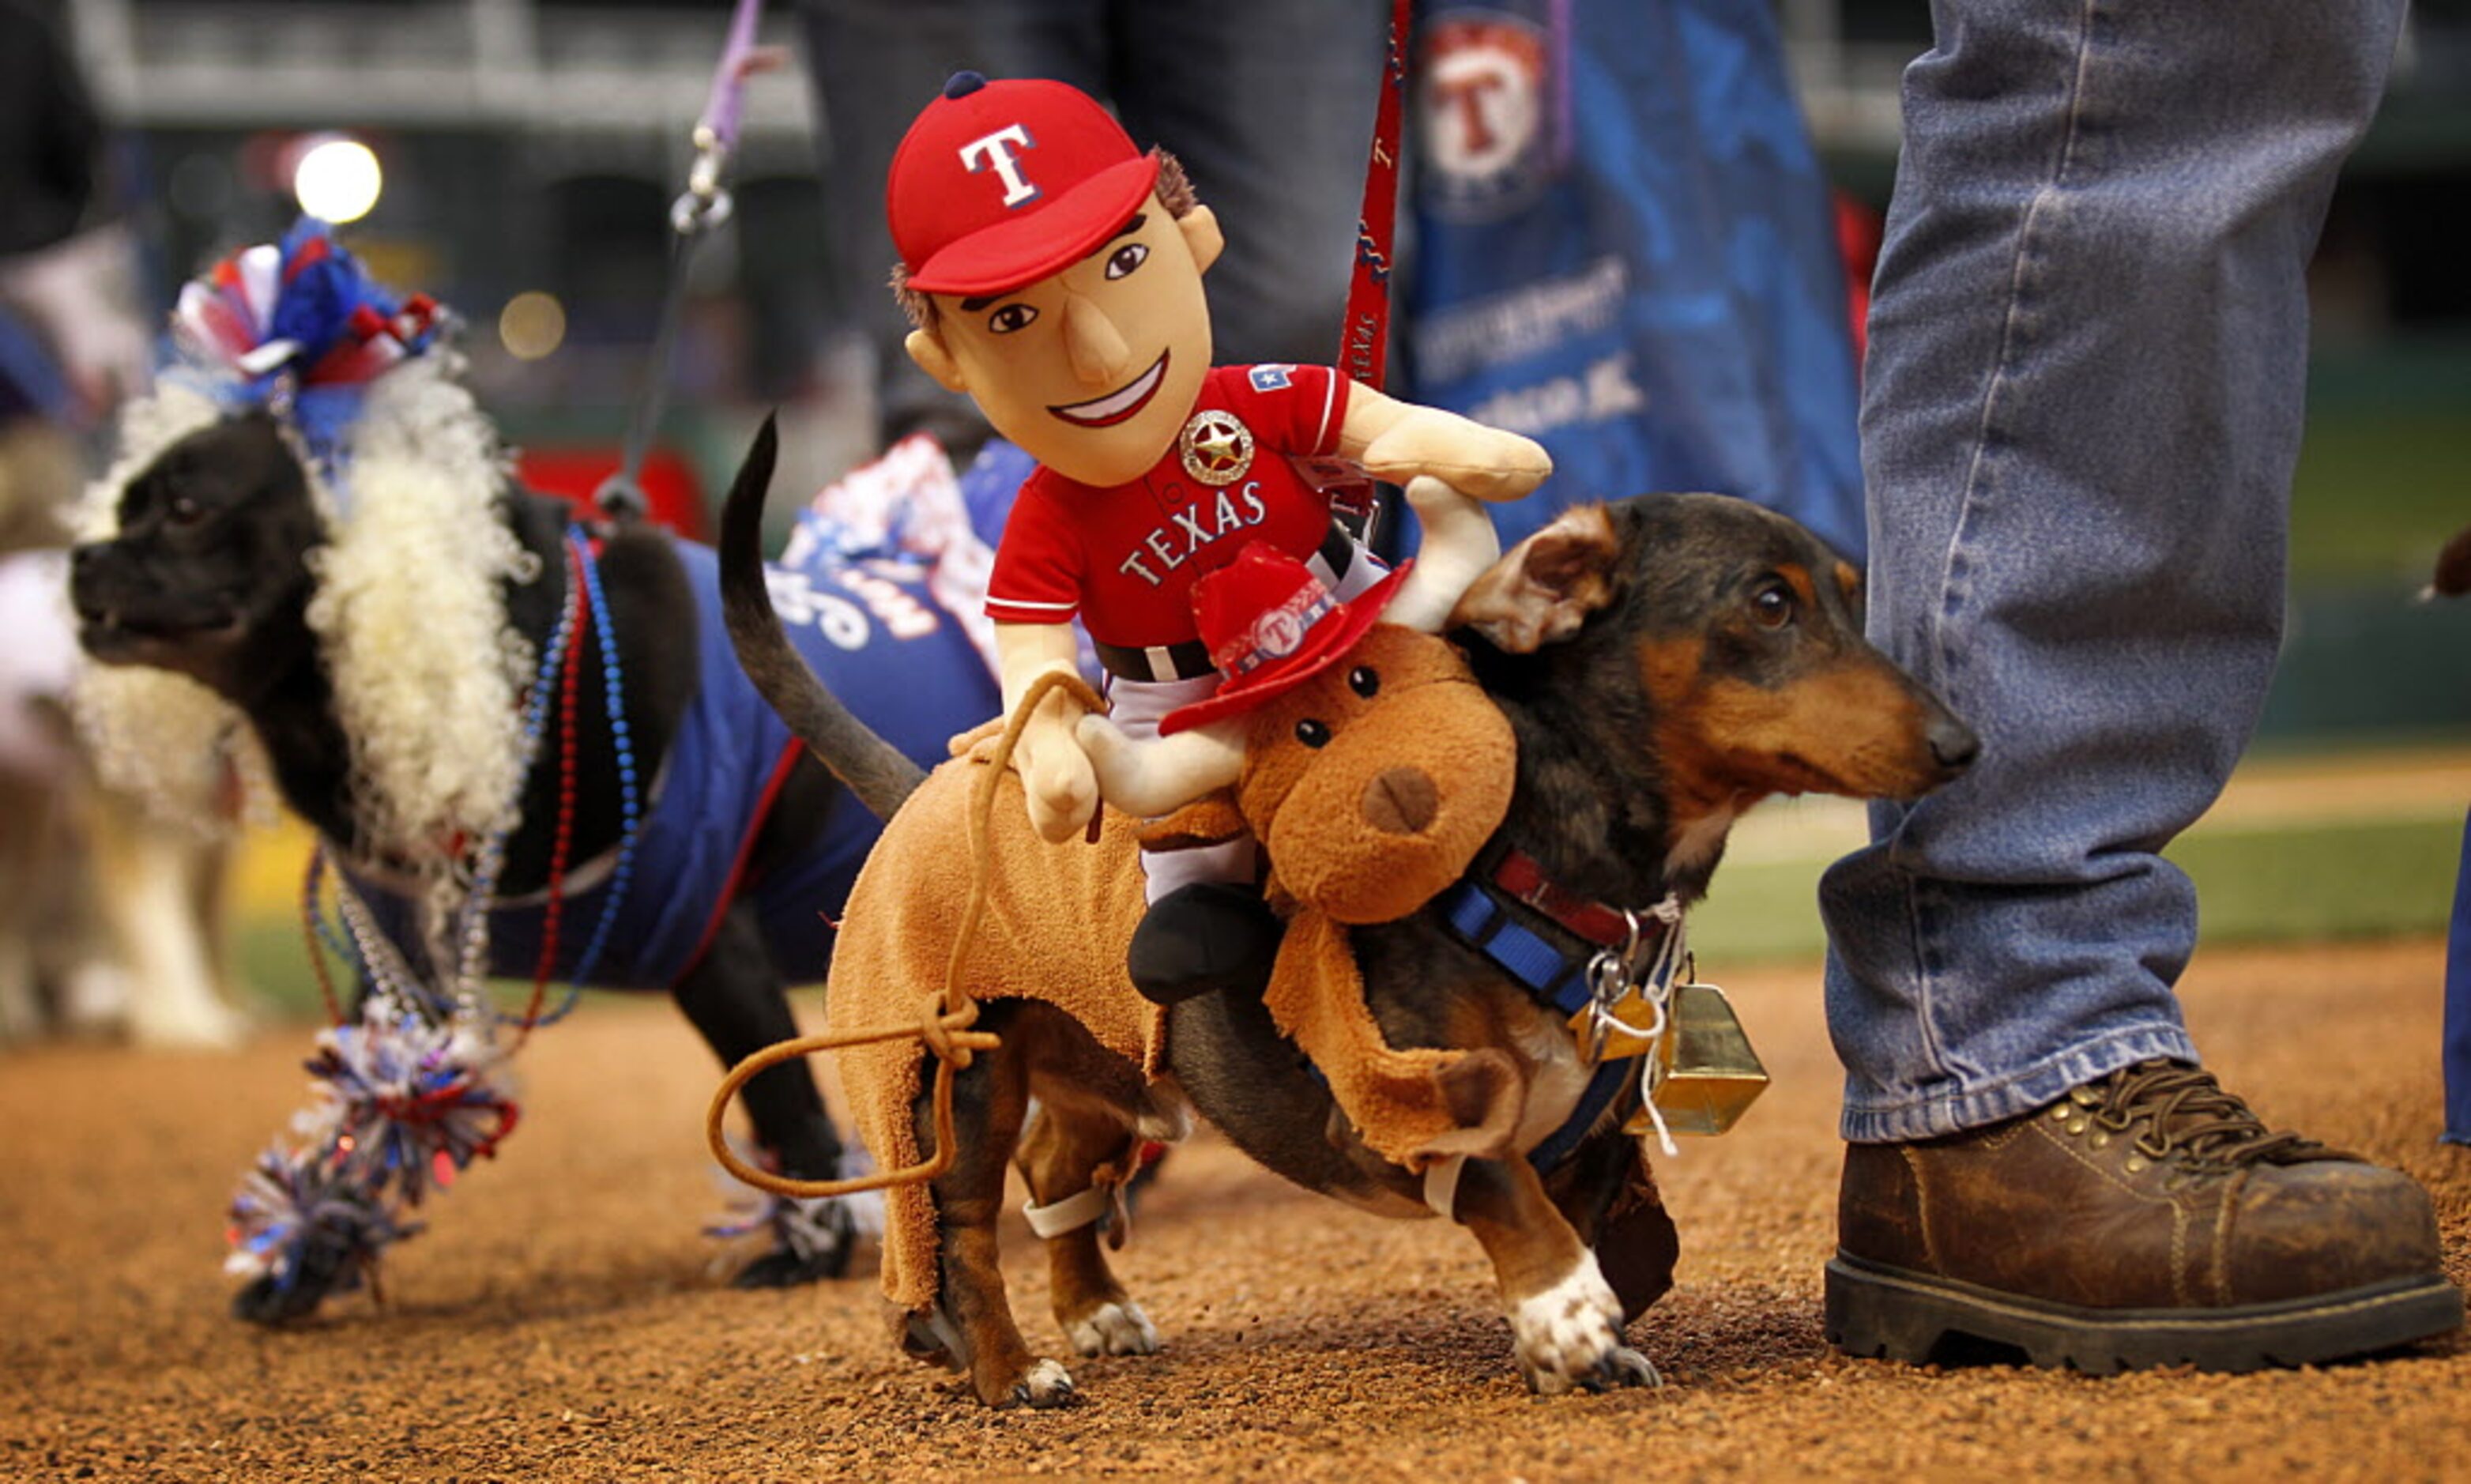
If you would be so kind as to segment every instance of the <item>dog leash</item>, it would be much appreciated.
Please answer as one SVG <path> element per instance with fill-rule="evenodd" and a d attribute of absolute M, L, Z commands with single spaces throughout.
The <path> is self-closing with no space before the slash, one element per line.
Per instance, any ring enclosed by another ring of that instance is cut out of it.
<path fill-rule="evenodd" d="M 611 519 L 642 519 L 649 503 L 639 483 L 641 470 L 666 406 L 669 365 L 686 297 L 690 264 L 705 238 L 730 219 L 734 206 L 723 177 L 740 137 L 745 77 L 776 64 L 777 55 L 753 43 L 763 0 L 739 0 L 704 107 L 690 136 L 695 152 L 685 189 L 669 210 L 671 236 L 665 292 L 650 350 L 628 417 L 621 464 L 594 492 L 595 508 Z"/>
<path fill-rule="evenodd" d="M 1050 692 L 1061 687 L 1089 711 L 1103 712 L 1106 704 L 1078 674 L 1054 671 L 1038 677 L 1025 692 L 973 784 L 969 822 L 972 875 L 962 917 L 948 958 L 943 989 L 917 1023 L 800 1037 L 777 1043 L 746 1057 L 728 1072 L 707 1107 L 706 1139 L 717 1161 L 732 1175 L 769 1193 L 798 1199 L 831 1197 L 934 1180 L 950 1169 L 956 1150 L 952 1105 L 954 1075 L 970 1067 L 978 1051 L 995 1049 L 1001 1044 L 996 1034 L 973 1029 L 980 1007 L 968 991 L 964 970 L 983 911 L 994 858 L 988 832 L 998 788 L 1027 720 Z M 801 1180 L 778 1175 L 747 1163 L 730 1146 L 724 1124 L 729 1106 L 746 1081 L 773 1066 L 819 1051 L 913 1038 L 941 1064 L 932 1089 L 933 1152 L 911 1166 L 835 1180 Z"/>
<path fill-rule="evenodd" d="M 1405 52 L 1411 24 L 1411 0 L 1393 0 L 1373 133 L 1370 144 L 1350 287 L 1343 316 L 1337 365 L 1343 374 L 1377 390 L 1383 389 L 1386 374 L 1399 182 L 1402 103 L 1406 75 Z M 1332 470 L 1326 484 L 1333 513 L 1358 541 L 1371 546 L 1379 513 L 1379 486 L 1360 469 L 1346 465 Z"/>

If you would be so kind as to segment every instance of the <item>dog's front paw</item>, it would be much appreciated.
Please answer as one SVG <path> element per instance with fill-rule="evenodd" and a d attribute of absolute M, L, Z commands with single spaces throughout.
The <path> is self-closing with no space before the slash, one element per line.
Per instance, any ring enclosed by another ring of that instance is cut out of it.
<path fill-rule="evenodd" d="M 1561 1281 L 1516 1303 L 1510 1314 L 1518 1363 L 1531 1388 L 1541 1395 L 1559 1395 L 1580 1387 L 1597 1390 L 1609 1385 L 1656 1384 L 1655 1370 L 1643 1355 L 1621 1345 L 1622 1306 L 1590 1254 L 1583 1254 L 1580 1262 Z"/>
<path fill-rule="evenodd" d="M 1159 1351 L 1162 1342 L 1154 1326 L 1135 1301 L 1127 1299 L 1101 1304 L 1084 1315 L 1065 1322 L 1066 1332 L 1081 1355 L 1152 1354 Z"/>
<path fill-rule="evenodd" d="M 323 1288 L 285 1287 L 271 1275 L 254 1280 L 234 1294 L 232 1305 L 232 1314 L 243 1321 L 271 1327 L 305 1317 L 315 1311 L 324 1294 Z"/>
<path fill-rule="evenodd" d="M 289 1277 L 269 1272 L 254 1279 L 234 1295 L 231 1312 L 242 1321 L 271 1327 L 304 1319 L 314 1313 L 327 1294 L 358 1285 L 359 1278 L 352 1265 L 352 1250 L 336 1243 L 310 1241 L 293 1255 Z"/>
<path fill-rule="evenodd" d="M 1024 1372 L 1008 1385 L 990 1386 L 982 1380 L 979 1385 L 980 1397 L 990 1404 L 999 1407 L 1024 1405 L 1037 1409 L 1052 1409 L 1071 1405 L 1078 1400 L 1077 1390 L 1071 1378 L 1062 1365 L 1053 1359 L 1032 1359 Z"/>

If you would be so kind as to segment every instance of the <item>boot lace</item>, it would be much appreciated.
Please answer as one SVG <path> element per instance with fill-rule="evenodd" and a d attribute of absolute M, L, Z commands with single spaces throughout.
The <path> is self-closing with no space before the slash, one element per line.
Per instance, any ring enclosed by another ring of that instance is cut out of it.
<path fill-rule="evenodd" d="M 2090 1104 L 2095 1120 L 2119 1133 L 2141 1121 L 2147 1126 L 2134 1140 L 2139 1151 L 2157 1162 L 2176 1156 L 2197 1164 L 2226 1167 L 2340 1157 L 2324 1146 L 2290 1131 L 2271 1131 L 2239 1097 L 2222 1088 L 2212 1073 L 2185 1064 L 2157 1059 L 2121 1070 L 2103 1082 L 2075 1090 L 2078 1101 Z"/>

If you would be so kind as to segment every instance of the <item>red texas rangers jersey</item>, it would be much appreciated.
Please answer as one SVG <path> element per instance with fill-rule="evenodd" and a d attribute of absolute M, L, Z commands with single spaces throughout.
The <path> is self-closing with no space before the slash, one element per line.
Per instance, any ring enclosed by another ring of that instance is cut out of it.
<path fill-rule="evenodd" d="M 1023 485 L 995 556 L 985 611 L 999 623 L 1056 624 L 1079 616 L 1094 641 L 1130 648 L 1178 644 L 1197 637 L 1188 592 L 1197 577 L 1231 562 L 1248 540 L 1261 539 L 1298 559 L 1309 557 L 1331 529 L 1328 498 L 1297 474 L 1283 456 L 1319 457 L 1334 452 L 1345 412 L 1346 382 L 1330 367 L 1263 365 L 1212 368 L 1176 444 L 1140 480 L 1100 490 L 1039 467 Z"/>

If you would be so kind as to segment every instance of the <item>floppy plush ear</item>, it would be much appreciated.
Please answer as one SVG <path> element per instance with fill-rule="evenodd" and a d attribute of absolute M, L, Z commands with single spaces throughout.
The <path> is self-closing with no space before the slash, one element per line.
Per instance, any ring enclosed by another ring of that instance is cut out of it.
<path fill-rule="evenodd" d="M 1573 508 L 1518 545 L 1475 580 L 1449 614 L 1447 627 L 1472 627 L 1502 651 L 1526 653 L 1574 634 L 1588 616 L 1612 602 L 1621 546 L 1606 509 L 1599 505 Z"/>
<path fill-rule="evenodd" d="M 1193 802 L 1162 818 L 1146 822 L 1137 834 L 1141 845 L 1154 853 L 1209 847 L 1243 837 L 1250 833 L 1230 790 L 1220 790 Z"/>

